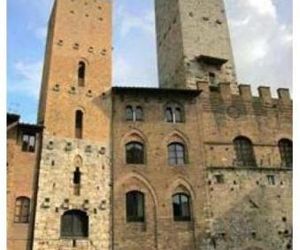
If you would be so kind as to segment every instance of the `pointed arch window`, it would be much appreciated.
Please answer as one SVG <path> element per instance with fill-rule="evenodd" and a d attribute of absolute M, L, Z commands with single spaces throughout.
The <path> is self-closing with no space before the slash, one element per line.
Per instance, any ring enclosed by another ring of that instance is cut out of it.
<path fill-rule="evenodd" d="M 293 143 L 291 140 L 287 139 L 281 139 L 278 144 L 281 158 L 282 165 L 283 167 L 292 168 L 293 162 Z"/>
<path fill-rule="evenodd" d="M 126 194 L 126 214 L 127 222 L 143 222 L 145 221 L 144 202 L 144 195 L 142 192 L 136 191 L 131 191 Z"/>
<path fill-rule="evenodd" d="M 170 165 L 182 165 L 186 164 L 186 150 L 184 144 L 175 142 L 168 145 L 168 161 Z"/>
<path fill-rule="evenodd" d="M 77 238 L 88 237 L 89 227 L 89 219 L 88 215 L 84 212 L 79 210 L 69 210 L 64 213 L 61 217 L 61 237 L 70 237 Z"/>
<path fill-rule="evenodd" d="M 253 148 L 253 144 L 252 144 L 251 140 L 245 137 L 244 137 L 241 136 L 234 139 L 234 146 L 236 154 L 237 162 L 238 165 L 241 166 L 252 167 L 256 167 L 256 161 Z"/>
<path fill-rule="evenodd" d="M 142 143 L 138 142 L 130 142 L 126 144 L 126 163 L 129 164 L 144 164 L 144 146 Z"/>
<path fill-rule="evenodd" d="M 86 67 L 86 66 L 85 62 L 81 61 L 80 61 L 78 65 L 78 85 L 80 86 L 84 86 L 85 84 Z"/>
<path fill-rule="evenodd" d="M 77 110 L 75 114 L 75 137 L 78 139 L 82 139 L 83 135 L 83 112 L 81 110 Z"/>
<path fill-rule="evenodd" d="M 184 193 L 177 193 L 172 196 L 173 208 L 173 216 L 175 221 L 189 221 L 191 220 L 190 201 L 190 196 Z"/>
<path fill-rule="evenodd" d="M 14 219 L 15 223 L 27 223 L 29 222 L 30 208 L 30 199 L 27 197 L 17 197 L 15 205 L 15 217 Z"/>

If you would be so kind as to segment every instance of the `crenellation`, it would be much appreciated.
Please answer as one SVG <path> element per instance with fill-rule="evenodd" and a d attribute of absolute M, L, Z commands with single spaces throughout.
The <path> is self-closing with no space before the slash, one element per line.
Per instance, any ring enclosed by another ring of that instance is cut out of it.
<path fill-rule="evenodd" d="M 270 87 L 263 86 L 259 86 L 261 87 L 258 87 L 258 90 L 259 96 L 264 104 L 272 104 L 272 97 Z"/>

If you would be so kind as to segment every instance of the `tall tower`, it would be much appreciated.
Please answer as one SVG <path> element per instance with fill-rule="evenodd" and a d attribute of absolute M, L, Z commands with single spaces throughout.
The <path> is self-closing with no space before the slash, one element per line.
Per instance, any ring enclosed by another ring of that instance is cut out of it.
<path fill-rule="evenodd" d="M 53 9 L 49 23 L 38 118 L 38 122 L 45 127 L 43 138 L 40 166 L 33 249 L 68 249 L 73 246 L 79 249 L 109 249 L 110 211 L 110 126 L 111 104 L 110 92 L 111 82 L 111 0 L 56 0 Z"/>
<path fill-rule="evenodd" d="M 231 82 L 231 87 L 233 92 L 237 91 L 235 69 L 225 9 L 223 0 L 164 0 L 166 1 L 156 0 L 156 18 L 157 40 L 158 59 L 159 81 L 161 87 L 174 88 L 196 88 L 197 82 L 202 81 L 209 81 L 213 86 L 217 86 L 219 82 Z"/>

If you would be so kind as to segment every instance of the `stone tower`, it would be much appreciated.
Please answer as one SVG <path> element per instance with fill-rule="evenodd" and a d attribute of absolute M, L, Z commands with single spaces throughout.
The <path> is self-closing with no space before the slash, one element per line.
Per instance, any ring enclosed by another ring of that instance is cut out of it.
<path fill-rule="evenodd" d="M 68 249 L 73 246 L 79 249 L 109 249 L 110 211 L 110 164 L 111 154 L 109 137 L 110 133 L 111 100 L 110 96 L 111 78 L 111 1 L 107 0 L 98 1 L 90 0 L 56 0 L 53 9 L 49 23 L 38 118 L 38 123 L 45 126 L 42 145 L 35 225 L 33 249 Z"/>
<path fill-rule="evenodd" d="M 219 82 L 230 82 L 232 91 L 237 92 L 235 69 L 224 3 L 223 0 L 164 0 L 166 1 L 156 0 L 156 18 L 157 40 L 158 60 L 159 82 L 161 87 L 174 88 L 196 88 L 197 82 L 209 81 L 212 86 L 217 86 Z"/>

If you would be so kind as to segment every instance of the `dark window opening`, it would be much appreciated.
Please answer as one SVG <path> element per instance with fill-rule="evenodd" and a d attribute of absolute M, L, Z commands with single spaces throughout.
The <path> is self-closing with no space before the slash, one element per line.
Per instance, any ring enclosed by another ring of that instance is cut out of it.
<path fill-rule="evenodd" d="M 216 74 L 211 72 L 209 72 L 209 84 L 212 85 L 217 85 L 217 83 Z"/>
<path fill-rule="evenodd" d="M 27 223 L 29 222 L 30 208 L 30 199 L 26 197 L 18 197 L 16 200 L 15 208 L 15 212 L 14 221 L 16 223 Z"/>
<path fill-rule="evenodd" d="M 84 62 L 80 61 L 78 67 L 78 85 L 80 86 L 84 86 L 85 84 L 85 69 L 86 67 Z"/>
<path fill-rule="evenodd" d="M 234 146 L 236 154 L 237 159 L 237 163 L 239 166 L 252 167 L 257 167 L 256 162 L 253 147 L 252 143 L 248 138 L 244 137 L 237 137 L 234 141 Z"/>
<path fill-rule="evenodd" d="M 281 159 L 282 165 L 283 167 L 292 168 L 293 162 L 293 143 L 291 140 L 285 139 L 283 139 L 279 141 L 278 146 L 279 144 L 279 148 Z"/>
<path fill-rule="evenodd" d="M 76 237 L 74 238 L 88 237 L 88 229 L 89 219 L 86 213 L 82 211 L 78 210 L 71 210 L 64 213 L 61 218 L 61 237 Z"/>
<path fill-rule="evenodd" d="M 174 165 L 182 165 L 186 163 L 186 156 L 185 147 L 183 144 L 179 143 L 171 143 L 168 147 L 168 160 L 169 164 Z"/>
<path fill-rule="evenodd" d="M 143 222 L 145 221 L 144 210 L 144 194 L 140 192 L 136 191 L 133 191 L 126 194 L 126 212 L 127 222 Z"/>
<path fill-rule="evenodd" d="M 223 184 L 225 182 L 224 179 L 224 175 L 220 174 L 218 174 L 214 176 L 217 184 Z"/>
<path fill-rule="evenodd" d="M 77 167 L 73 174 L 73 178 L 74 190 L 74 195 L 80 196 L 78 195 L 80 195 L 80 191 L 81 177 L 81 173 L 79 168 Z"/>
<path fill-rule="evenodd" d="M 127 144 L 126 145 L 126 163 L 129 164 L 144 164 L 144 146 L 142 143 L 136 142 L 131 142 Z"/>
<path fill-rule="evenodd" d="M 75 137 L 78 139 L 82 139 L 83 133 L 83 112 L 79 110 L 76 111 L 75 124 Z"/>
<path fill-rule="evenodd" d="M 36 137 L 35 134 L 23 134 L 22 141 L 22 151 L 25 152 L 35 152 Z"/>
<path fill-rule="evenodd" d="M 191 220 L 190 203 L 190 197 L 187 195 L 182 193 L 178 193 L 174 195 L 173 195 L 172 199 L 173 203 L 173 212 L 174 220 L 177 221 L 189 221 Z"/>
<path fill-rule="evenodd" d="M 275 185 L 276 184 L 275 180 L 275 176 L 273 175 L 269 175 L 267 176 L 268 184 L 271 185 Z"/>

